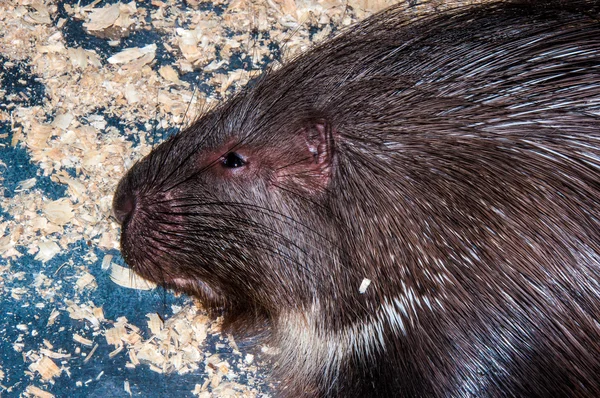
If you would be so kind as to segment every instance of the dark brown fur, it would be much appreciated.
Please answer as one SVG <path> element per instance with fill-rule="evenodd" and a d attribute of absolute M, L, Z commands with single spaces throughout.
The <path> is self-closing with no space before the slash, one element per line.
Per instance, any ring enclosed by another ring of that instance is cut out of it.
<path fill-rule="evenodd" d="M 380 13 L 278 70 L 266 74 L 257 83 L 199 119 L 192 126 L 161 145 L 129 171 L 115 194 L 115 213 L 122 222 L 122 251 L 127 262 L 136 272 L 166 286 L 200 297 L 212 311 L 223 312 L 232 329 L 268 326 L 271 342 L 282 349 L 275 375 L 282 382 L 279 396 L 352 397 L 598 397 L 600 388 L 600 1 L 506 2 L 452 11 L 407 24 L 400 6 Z M 358 292 L 364 278 L 373 281 L 364 294 Z"/>

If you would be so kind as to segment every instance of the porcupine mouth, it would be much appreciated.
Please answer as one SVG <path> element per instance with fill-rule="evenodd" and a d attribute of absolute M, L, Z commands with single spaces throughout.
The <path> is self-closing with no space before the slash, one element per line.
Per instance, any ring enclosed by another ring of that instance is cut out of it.
<path fill-rule="evenodd" d="M 181 261 L 177 259 L 176 254 L 181 251 L 178 243 L 174 241 L 171 236 L 183 233 L 181 216 L 173 215 L 165 216 L 165 219 L 160 219 L 156 216 L 152 216 L 146 211 L 142 211 L 138 208 L 122 226 L 121 235 L 121 250 L 124 260 L 134 272 L 144 278 L 162 287 L 196 297 L 210 310 L 220 310 L 224 304 L 223 294 L 202 280 L 200 275 L 192 274 L 195 267 L 184 267 Z M 154 210 L 154 214 L 166 215 L 165 211 Z"/>

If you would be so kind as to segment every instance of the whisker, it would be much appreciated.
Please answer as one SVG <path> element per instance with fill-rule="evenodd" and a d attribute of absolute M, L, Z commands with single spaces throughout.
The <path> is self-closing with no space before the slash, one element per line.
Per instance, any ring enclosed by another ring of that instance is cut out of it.
<path fill-rule="evenodd" d="M 295 265 L 299 269 L 301 269 L 310 274 L 314 272 L 304 264 L 301 263 L 290 255 L 265 244 L 258 244 L 263 241 L 260 239 L 252 240 L 246 239 L 237 240 L 239 241 L 234 240 L 230 242 L 241 244 L 245 249 L 254 249 L 270 253 L 282 258 Z M 180 255 L 185 253 L 187 251 L 180 252 L 181 246 L 161 238 L 154 236 L 150 238 L 150 239 L 158 244 L 174 250 Z M 209 257 L 203 259 L 208 263 L 213 263 L 217 264 L 223 261 L 222 256 L 215 256 L 213 260 Z M 167 231 L 162 231 L 161 236 L 173 236 L 180 239 L 183 235 Z M 204 240 L 205 243 L 209 243 L 213 242 L 213 235 L 208 235 L 209 239 Z M 197 253 L 190 248 L 187 248 L 188 252 L 196 257 Z M 170 255 L 172 254 L 158 247 L 154 248 Z M 199 242 L 196 236 L 193 237 L 194 242 Z M 162 269 L 162 267 L 158 266 L 152 269 Z M 164 278 L 161 271 L 162 281 Z M 180 260 L 179 256 L 176 260 Z M 230 231 L 235 233 L 235 230 Z"/>
<path fill-rule="evenodd" d="M 288 215 L 272 209 L 259 205 L 240 202 L 234 202 L 217 201 L 213 202 L 191 203 L 190 204 L 180 203 L 172 206 L 172 208 L 180 208 L 202 206 L 202 207 L 211 206 L 239 207 L 256 211 L 260 214 L 274 218 L 274 215 L 281 217 L 285 220 L 291 222 L 290 226 L 294 226 L 299 225 L 311 232 L 313 232 L 318 235 L 320 239 L 325 239 L 326 237 L 316 231 L 308 225 Z M 167 215 L 178 213 L 166 212 L 161 213 Z M 205 215 L 212 215 L 212 213 L 202 213 Z"/>
<path fill-rule="evenodd" d="M 323 210 L 327 210 L 327 207 L 313 200 L 302 194 L 291 189 L 285 187 L 279 184 L 273 184 L 273 186 L 281 190 L 300 198 L 305 201 Z M 327 192 L 327 189 L 325 189 L 325 192 Z"/>
<path fill-rule="evenodd" d="M 194 226 L 194 234 L 190 235 L 185 232 L 161 231 L 161 233 L 171 235 L 182 238 L 191 237 L 191 241 L 195 243 L 197 237 L 206 232 L 206 236 L 213 237 L 215 233 L 222 235 L 240 235 L 241 229 L 246 235 L 249 230 L 256 232 L 257 237 L 268 236 L 278 238 L 283 245 L 297 250 L 304 255 L 309 255 L 305 248 L 299 246 L 298 244 L 275 229 L 253 221 L 234 217 L 229 217 L 221 215 L 210 215 L 204 215 L 209 221 L 211 217 L 217 220 L 226 220 L 235 222 L 237 225 L 234 227 L 221 226 L 215 227 L 202 227 Z M 304 243 L 322 254 L 330 255 L 329 251 L 323 249 L 321 245 L 317 246 L 313 245 L 308 242 Z M 176 223 L 171 223 L 162 221 L 161 224 L 168 225 L 179 225 Z M 249 234 L 244 237 L 252 237 Z M 243 227 L 248 228 L 246 231 Z"/>
<path fill-rule="evenodd" d="M 311 158 L 312 157 L 308 156 L 304 158 L 303 158 L 291 163 L 288 163 L 280 167 L 275 168 L 274 170 L 277 171 L 290 167 L 300 164 L 307 161 L 311 159 Z"/>

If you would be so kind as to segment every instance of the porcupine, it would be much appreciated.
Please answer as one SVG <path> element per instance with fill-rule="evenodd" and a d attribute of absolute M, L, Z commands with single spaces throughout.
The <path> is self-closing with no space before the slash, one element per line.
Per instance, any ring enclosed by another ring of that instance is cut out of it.
<path fill-rule="evenodd" d="M 115 192 L 114 213 L 122 225 L 121 245 L 125 260 L 138 273 L 167 287 L 198 297 L 213 313 L 223 313 L 226 328 L 236 331 L 265 326 L 271 331 L 266 340 L 281 350 L 273 376 L 281 382 L 278 393 L 281 397 L 561 397 L 600 396 L 600 1 L 508 1 L 456 9 L 407 22 L 401 6 L 392 7 L 344 31 L 340 35 L 259 78 L 254 84 L 203 115 L 188 128 L 161 144 L 128 171 Z"/>

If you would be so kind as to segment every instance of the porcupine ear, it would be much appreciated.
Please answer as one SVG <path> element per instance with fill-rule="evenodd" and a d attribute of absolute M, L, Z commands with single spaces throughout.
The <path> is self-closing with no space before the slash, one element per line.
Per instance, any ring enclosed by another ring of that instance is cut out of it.
<path fill-rule="evenodd" d="M 328 124 L 321 120 L 307 122 L 296 134 L 298 144 L 301 153 L 298 153 L 299 158 L 287 167 L 283 173 L 279 173 L 280 182 L 285 182 L 285 185 L 291 190 L 298 190 L 313 194 L 317 194 L 325 191 L 331 179 L 332 167 L 334 152 L 334 144 L 332 131 Z"/>
<path fill-rule="evenodd" d="M 333 142 L 331 133 L 327 124 L 323 122 L 316 123 L 312 123 L 309 127 L 304 128 L 303 132 L 308 152 L 312 155 L 312 162 L 315 168 L 320 169 L 328 168 L 331 166 Z"/>
<path fill-rule="evenodd" d="M 307 170 L 314 180 L 312 181 L 322 189 L 325 189 L 329 183 L 331 177 L 332 165 L 334 153 L 334 138 L 330 127 L 325 121 L 319 121 L 308 124 L 305 128 L 303 132 L 306 143 L 306 147 L 312 158 L 310 162 L 306 165 Z"/>

